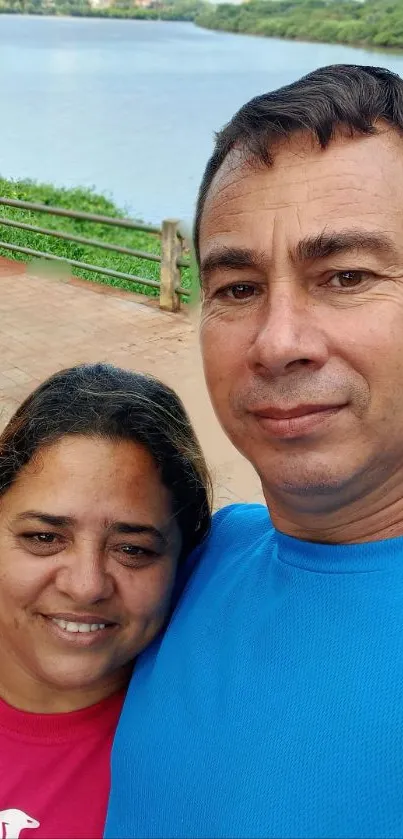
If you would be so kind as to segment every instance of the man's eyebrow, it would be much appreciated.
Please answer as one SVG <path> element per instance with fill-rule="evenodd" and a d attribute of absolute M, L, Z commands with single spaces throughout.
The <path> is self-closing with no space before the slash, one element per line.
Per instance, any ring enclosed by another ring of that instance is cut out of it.
<path fill-rule="evenodd" d="M 32 510 L 28 510 L 18 515 L 16 520 L 22 521 L 30 519 L 38 519 L 41 523 L 53 526 L 63 526 L 74 523 L 73 517 L 63 516 L 59 516 L 40 511 Z"/>
<path fill-rule="evenodd" d="M 261 267 L 264 258 L 264 254 L 247 248 L 221 246 L 213 249 L 205 258 L 201 260 L 200 271 L 202 282 L 206 283 L 213 272 L 217 270 L 234 270 L 253 267 Z"/>
<path fill-rule="evenodd" d="M 381 252 L 396 256 L 397 252 L 395 245 L 387 235 L 380 233 L 352 229 L 333 232 L 323 232 L 316 236 L 306 238 L 300 241 L 294 250 L 289 251 L 294 262 L 324 259 L 345 252 L 355 250 L 373 252 Z"/>

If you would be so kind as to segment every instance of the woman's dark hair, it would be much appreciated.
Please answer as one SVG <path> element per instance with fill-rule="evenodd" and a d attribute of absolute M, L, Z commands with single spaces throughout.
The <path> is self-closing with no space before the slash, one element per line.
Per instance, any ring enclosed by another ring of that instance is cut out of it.
<path fill-rule="evenodd" d="M 194 230 L 194 244 L 197 258 L 199 262 L 199 239 L 201 219 L 206 198 L 213 179 L 229 153 L 236 147 L 245 152 L 246 157 L 266 165 L 272 164 L 271 148 L 275 141 L 299 131 L 309 132 L 324 149 L 328 145 L 336 130 L 342 128 L 352 134 L 376 134 L 375 121 L 382 120 L 402 132 L 403 126 L 403 80 L 397 75 L 385 69 L 371 66 L 334 65 L 315 70 L 301 79 L 285 87 L 256 97 L 245 104 L 216 136 L 215 148 L 204 172 L 197 201 Z"/>
<path fill-rule="evenodd" d="M 211 516 L 211 482 L 203 454 L 184 407 L 175 392 L 155 378 L 99 363 L 73 367 L 56 373 L 39 386 L 20 406 L 0 436 L 0 496 L 6 492 L 16 479 L 22 468 L 33 458 L 37 451 L 67 435 L 97 436 L 112 440 L 122 439 L 142 444 L 147 448 L 159 468 L 162 482 L 171 492 L 174 512 L 182 537 L 182 559 L 200 543 L 209 531 Z"/>

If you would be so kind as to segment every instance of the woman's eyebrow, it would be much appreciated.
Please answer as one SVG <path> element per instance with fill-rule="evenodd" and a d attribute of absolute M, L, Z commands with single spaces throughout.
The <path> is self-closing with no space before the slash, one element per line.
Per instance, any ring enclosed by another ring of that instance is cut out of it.
<path fill-rule="evenodd" d="M 167 544 L 167 540 L 163 533 L 153 525 L 116 521 L 107 523 L 108 529 L 118 533 L 130 535 L 143 534 L 147 534 L 152 536 L 161 542 L 165 547 Z"/>
<path fill-rule="evenodd" d="M 74 523 L 74 517 L 55 515 L 45 512 L 33 510 L 28 510 L 20 514 L 16 517 L 18 521 L 22 521 L 34 518 L 47 525 L 59 526 L 63 526 Z"/>
<path fill-rule="evenodd" d="M 104 526 L 108 529 L 117 533 L 125 534 L 129 535 L 134 534 L 147 534 L 152 536 L 160 541 L 165 546 L 167 542 L 166 538 L 162 532 L 153 525 L 136 523 L 121 521 L 106 521 Z M 64 526 L 74 524 L 76 520 L 73 517 L 56 515 L 41 511 L 29 510 L 18 515 L 17 520 L 22 521 L 34 518 L 47 525 L 60 526 Z"/>

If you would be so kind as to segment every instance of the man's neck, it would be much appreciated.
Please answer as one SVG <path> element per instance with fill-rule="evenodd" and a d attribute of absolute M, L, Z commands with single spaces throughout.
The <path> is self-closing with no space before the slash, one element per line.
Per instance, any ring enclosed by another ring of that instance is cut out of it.
<path fill-rule="evenodd" d="M 388 493 L 383 489 L 369 495 L 364 495 L 353 501 L 322 496 L 316 499 L 313 497 L 295 498 L 274 493 L 263 487 L 263 491 L 273 524 L 278 530 L 292 537 L 307 541 L 336 544 L 349 544 L 371 542 L 403 536 L 403 488 Z"/>

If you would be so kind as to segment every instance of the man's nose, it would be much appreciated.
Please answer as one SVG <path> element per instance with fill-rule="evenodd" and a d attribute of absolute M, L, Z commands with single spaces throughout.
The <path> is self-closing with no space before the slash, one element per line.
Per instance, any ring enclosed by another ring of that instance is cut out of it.
<path fill-rule="evenodd" d="M 254 339 L 249 351 L 248 363 L 259 372 L 276 377 L 295 372 L 300 368 L 318 369 L 325 364 L 329 356 L 328 344 L 323 322 L 319 321 L 319 310 L 308 293 L 294 288 L 292 282 L 281 280 L 272 283 L 271 291 L 260 317 Z"/>
<path fill-rule="evenodd" d="M 88 605 L 109 598 L 114 590 L 114 581 L 106 566 L 104 552 L 98 545 L 86 541 L 81 544 L 71 548 L 62 567 L 59 569 L 56 580 L 56 585 L 59 591 L 67 596 L 77 604 Z"/>

